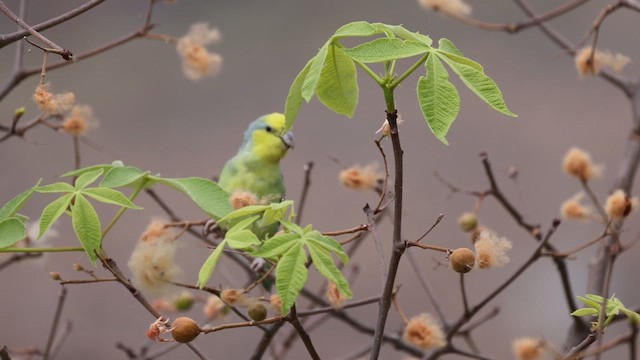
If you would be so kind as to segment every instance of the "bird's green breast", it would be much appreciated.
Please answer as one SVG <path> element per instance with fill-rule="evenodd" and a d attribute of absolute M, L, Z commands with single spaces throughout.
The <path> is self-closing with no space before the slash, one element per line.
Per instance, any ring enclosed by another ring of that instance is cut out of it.
<path fill-rule="evenodd" d="M 260 198 L 268 198 L 270 202 L 279 201 L 283 198 L 285 192 L 283 178 L 280 168 L 279 163 L 269 163 L 245 153 L 239 153 L 230 160 L 224 167 L 220 176 L 219 185 L 226 191 L 230 193 L 237 190 L 242 190 L 251 192 Z"/>

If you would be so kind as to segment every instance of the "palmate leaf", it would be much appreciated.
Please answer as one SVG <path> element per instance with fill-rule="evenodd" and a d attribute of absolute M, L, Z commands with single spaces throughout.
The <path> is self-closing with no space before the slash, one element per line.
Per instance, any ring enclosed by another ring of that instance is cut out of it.
<path fill-rule="evenodd" d="M 220 188 L 217 184 L 210 180 L 198 177 L 180 178 L 171 178 L 151 177 L 152 180 L 172 187 L 187 195 L 192 201 L 206 213 L 214 219 L 219 219 L 234 211 L 229 202 L 229 194 Z"/>
<path fill-rule="evenodd" d="M 0 220 L 0 249 L 11 246 L 18 242 L 26 237 L 26 233 L 25 224 L 19 219 L 15 217 L 3 218 L 5 219 Z"/>
<path fill-rule="evenodd" d="M 282 301 L 282 306 L 281 311 L 283 316 L 286 316 L 295 302 L 306 282 L 308 277 L 308 271 L 305 265 L 307 257 L 302 242 L 296 242 L 282 257 L 278 262 L 276 269 L 276 287 L 279 295 Z"/>
<path fill-rule="evenodd" d="M 82 174 L 76 179 L 75 184 L 75 188 L 78 189 L 82 189 L 86 187 L 97 180 L 103 173 L 105 171 L 102 169 L 98 169 L 92 171 L 86 172 Z"/>
<path fill-rule="evenodd" d="M 102 240 L 100 220 L 95 210 L 88 200 L 81 194 L 77 194 L 75 197 L 75 203 L 72 209 L 72 221 L 75 232 L 89 258 L 94 266 L 96 265 L 97 256 L 96 251 L 100 249 Z"/>
<path fill-rule="evenodd" d="M 116 165 L 110 164 L 97 164 L 99 165 L 94 165 L 83 168 L 70 171 L 60 176 L 62 177 L 66 177 L 79 176 L 89 172 L 93 172 L 97 170 L 102 170 L 103 172 L 107 172 Z"/>
<path fill-rule="evenodd" d="M 422 42 L 407 40 L 403 40 L 396 38 L 379 38 L 366 43 L 361 44 L 351 49 L 344 49 L 345 54 L 349 56 L 353 60 L 365 63 L 383 62 L 410 57 L 423 54 L 429 51 L 430 47 Z"/>
<path fill-rule="evenodd" d="M 125 195 L 118 191 L 110 188 L 104 187 L 97 187 L 93 188 L 86 188 L 81 191 L 81 193 L 103 203 L 111 204 L 133 209 L 139 210 L 143 208 L 138 206 L 129 200 Z"/>
<path fill-rule="evenodd" d="M 270 238 L 266 241 L 255 251 L 251 253 L 252 256 L 257 257 L 274 259 L 288 251 L 288 250 L 300 240 L 300 235 L 293 233 L 286 233 L 282 234 L 276 235 Z"/>
<path fill-rule="evenodd" d="M 41 193 L 63 193 L 74 192 L 75 188 L 71 185 L 67 183 L 62 182 L 59 182 L 55 183 L 42 186 L 35 188 L 35 191 Z"/>
<path fill-rule="evenodd" d="M 311 63 L 313 59 L 310 59 L 300 73 L 298 74 L 290 88 L 286 101 L 284 114 L 285 116 L 285 132 L 291 129 L 298 115 L 301 106 L 303 102 L 302 91 L 302 86 L 310 68 Z"/>
<path fill-rule="evenodd" d="M 32 195 L 35 190 L 40 184 L 41 180 L 39 180 L 36 185 L 18 195 L 5 204 L 0 210 L 0 220 L 6 219 L 15 215 L 29 199 Z"/>
<path fill-rule="evenodd" d="M 427 71 L 427 77 L 420 77 L 418 82 L 417 93 L 418 99 L 423 115 L 427 121 L 429 127 L 435 136 L 445 144 L 447 144 L 446 135 L 450 127 L 458 114 L 460 107 L 460 98 L 455 87 L 449 80 L 448 72 L 438 57 L 432 54 L 428 58 L 426 63 Z"/>
<path fill-rule="evenodd" d="M 134 183 L 149 174 L 149 172 L 144 172 L 136 167 L 128 166 L 115 166 L 105 172 L 104 177 L 100 183 L 100 187 L 119 187 L 129 185 Z"/>
<path fill-rule="evenodd" d="M 224 239 L 223 241 L 218 244 L 218 245 L 203 264 L 200 269 L 198 277 L 197 286 L 201 289 L 204 287 L 211 277 L 222 255 L 224 249 L 227 243 Z"/>
<path fill-rule="evenodd" d="M 318 245 L 335 254 L 341 260 L 343 264 L 348 264 L 349 260 L 348 256 L 344 251 L 341 245 L 334 239 L 330 237 L 322 235 L 321 233 L 315 230 L 308 232 L 305 236 L 305 242 L 312 242 Z"/>
<path fill-rule="evenodd" d="M 305 99 L 307 103 L 311 100 L 316 91 L 316 90 L 327 55 L 329 46 L 332 46 L 332 41 L 331 37 L 319 50 L 315 57 L 311 61 L 309 65 L 309 69 L 302 83 L 301 90 L 301 96 Z"/>

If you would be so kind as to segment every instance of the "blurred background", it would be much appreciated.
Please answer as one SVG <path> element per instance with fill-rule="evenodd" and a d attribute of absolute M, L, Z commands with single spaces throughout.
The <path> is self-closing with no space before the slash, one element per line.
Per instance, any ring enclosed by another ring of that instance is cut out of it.
<path fill-rule="evenodd" d="M 489 187 L 478 154 L 487 151 L 503 190 L 529 220 L 546 228 L 559 214 L 559 205 L 580 190 L 578 182 L 562 173 L 561 161 L 568 148 L 577 146 L 589 151 L 596 162 L 607 166 L 603 175 L 592 186 L 603 202 L 613 184 L 631 124 L 630 105 L 622 93 L 599 78 L 580 78 L 571 59 L 534 28 L 512 35 L 478 30 L 421 8 L 415 1 L 377 0 L 328 0 L 219 1 L 191 0 L 172 4 L 158 3 L 154 14 L 155 32 L 179 37 L 187 33 L 191 23 L 206 22 L 222 31 L 223 41 L 211 48 L 225 59 L 219 76 L 192 82 L 183 75 L 175 46 L 152 40 L 137 40 L 94 58 L 46 74 L 55 91 L 74 91 L 78 103 L 91 105 L 100 125 L 86 136 L 95 147 L 82 146 L 82 165 L 119 161 L 168 177 L 213 176 L 236 151 L 247 125 L 262 114 L 283 110 L 290 84 L 306 62 L 339 26 L 357 20 L 402 24 L 409 30 L 451 39 L 465 55 L 479 62 L 500 86 L 510 109 L 520 117 L 511 119 L 492 110 L 465 87 L 458 86 L 462 108 L 448 135 L 450 146 L 443 145 L 431 133 L 421 115 L 414 91 L 420 70 L 396 91 L 397 106 L 404 120 L 400 130 L 405 162 L 405 205 L 403 238 L 416 239 L 443 213 L 444 219 L 424 242 L 454 248 L 470 245 L 470 238 L 457 227 L 457 217 L 475 206 L 475 198 L 454 194 L 433 177 L 434 170 L 461 189 L 485 190 Z M 366 223 L 363 206 L 377 202 L 376 194 L 347 190 L 339 184 L 338 174 L 345 166 L 383 162 L 373 142 L 384 117 L 384 98 L 375 83 L 359 72 L 360 101 L 352 120 L 332 113 L 316 100 L 302 106 L 295 128 L 296 147 L 282 163 L 289 198 L 297 201 L 302 188 L 304 163 L 315 162 L 303 221 L 327 232 Z M 500 315 L 472 333 L 484 356 L 496 359 L 512 358 L 511 341 L 518 336 L 542 337 L 560 348 L 571 322 L 554 264 L 542 258 L 479 315 L 499 306 Z M 74 325 L 58 359 L 126 359 L 116 342 L 137 349 L 149 343 L 144 334 L 153 320 L 119 283 L 70 286 L 62 317 Z M 49 271 L 58 271 L 64 279 L 83 278 L 71 268 L 74 262 L 91 267 L 84 254 L 50 254 L 16 264 L 0 272 L 0 344 L 13 348 L 45 346 L 60 286 L 49 278 Z M 42 178 L 49 184 L 74 166 L 72 139 L 42 127 L 27 134 L 28 143 L 16 137 L 0 144 L 0 203 L 4 203 Z M 136 30 L 142 24 L 148 1 L 111 0 L 80 16 L 44 32 L 47 37 L 78 54 Z M 511 262 L 503 268 L 471 272 L 467 277 L 469 301 L 474 305 L 514 272 L 532 253 L 536 243 L 491 199 L 487 199 L 480 212 L 479 221 L 512 241 Z M 126 262 L 148 220 L 165 214 L 149 197 L 142 195 L 136 202 L 146 209 L 127 213 L 105 240 L 105 249 L 129 275 Z M 443 254 L 411 249 L 450 321 L 457 319 L 463 308 L 456 274 L 448 269 Z M 638 30 L 638 14 L 621 10 L 604 23 L 598 48 L 624 53 L 633 60 L 623 73 L 632 76 L 640 73 L 640 49 L 632 37 Z M 256 329 L 241 329 L 200 336 L 195 343 L 212 358 L 248 359 L 262 333 Z M 371 342 L 369 337 L 354 331 L 333 319 L 310 333 L 322 358 L 338 359 Z M 381 294 L 376 251 L 370 236 L 351 262 L 361 269 L 352 286 L 357 299 Z M 638 252 L 637 246 L 617 259 L 611 290 L 630 308 L 638 307 L 640 293 L 634 283 Z M 405 258 L 396 281 L 403 286 L 398 299 L 408 317 L 434 311 Z M 575 43 L 583 38 L 605 1 L 593 1 L 550 23 Z M 14 109 L 25 105 L 28 120 L 39 113 L 31 99 L 39 78 L 28 78 L 0 103 L 0 123 L 8 126 Z M 178 254 L 182 282 L 195 283 L 198 269 L 211 251 L 197 239 L 184 236 Z M 527 18 L 510 0 L 479 1 L 469 0 L 475 18 L 499 22 L 516 22 Z M 560 250 L 569 250 L 601 234 L 601 225 L 565 221 L 551 241 Z M 78 6 L 82 1 L 29 1 L 27 23 L 37 23 Z M 183 219 L 201 219 L 204 215 L 183 196 L 166 187 L 157 190 Z M 591 248 L 578 254 L 568 265 L 575 294 L 584 294 Z M 209 284 L 226 286 L 244 282 L 244 274 L 225 260 Z M 67 217 L 56 226 L 59 236 L 46 245 L 73 246 L 77 243 Z M 35 220 L 52 197 L 36 194 L 21 212 Z M 12 69 L 15 45 L 0 49 L 0 79 L 8 78 Z M 376 304 L 349 311 L 360 321 L 375 326 Z M 640 231 L 637 212 L 626 224 L 623 240 L 630 241 Z M 390 250 L 391 216 L 378 223 L 386 251 Z M 35 48 L 24 55 L 27 67 L 40 66 L 43 54 Z M 401 319 L 392 308 L 386 330 L 401 330 Z M 554 0 L 530 1 L 540 12 L 558 6 Z M 164 358 L 194 358 L 184 345 Z M 402 359 L 406 356 L 384 345 L 382 359 Z M 299 341 L 288 357 L 295 360 L 308 357 Z M 14 32 L 15 24 L 0 16 L 0 33 Z M 626 348 L 604 354 L 607 360 L 627 356 Z M 114 207 L 98 207 L 104 222 L 113 215 Z M 197 304 L 188 315 L 201 319 L 202 304 Z M 518 168 L 517 182 L 508 178 L 508 166 Z M 311 287 L 321 284 L 316 273 L 312 275 Z M 18 1 L 11 0 L 5 3 L 17 12 Z M 152 353 L 167 345 L 152 344 Z M 386 152 L 391 154 L 390 142 L 384 141 Z M 620 332 L 611 329 L 608 340 Z M 223 322 L 237 321 L 231 314 Z"/>

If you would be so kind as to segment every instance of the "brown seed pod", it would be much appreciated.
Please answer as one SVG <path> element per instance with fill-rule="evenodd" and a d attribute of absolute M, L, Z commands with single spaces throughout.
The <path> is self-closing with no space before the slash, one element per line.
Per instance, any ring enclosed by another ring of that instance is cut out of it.
<path fill-rule="evenodd" d="M 177 317 L 173 322 L 171 327 L 172 329 L 171 333 L 175 341 L 182 343 L 187 343 L 193 341 L 199 334 L 201 330 L 198 324 L 192 319 L 188 317 Z"/>
<path fill-rule="evenodd" d="M 475 255 L 473 251 L 467 248 L 458 248 L 452 252 L 449 258 L 451 266 L 453 270 L 459 273 L 466 273 L 470 271 L 473 267 L 475 263 Z"/>

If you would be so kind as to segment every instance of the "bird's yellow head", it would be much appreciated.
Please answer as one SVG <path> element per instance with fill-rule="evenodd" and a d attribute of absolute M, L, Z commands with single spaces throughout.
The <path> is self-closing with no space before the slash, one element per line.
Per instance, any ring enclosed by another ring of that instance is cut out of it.
<path fill-rule="evenodd" d="M 293 147 L 293 134 L 290 132 L 284 133 L 285 121 L 284 115 L 280 113 L 272 113 L 261 117 L 254 121 L 249 127 L 245 133 L 243 146 L 264 161 L 276 163 L 280 161 L 286 154 L 289 148 Z"/>

